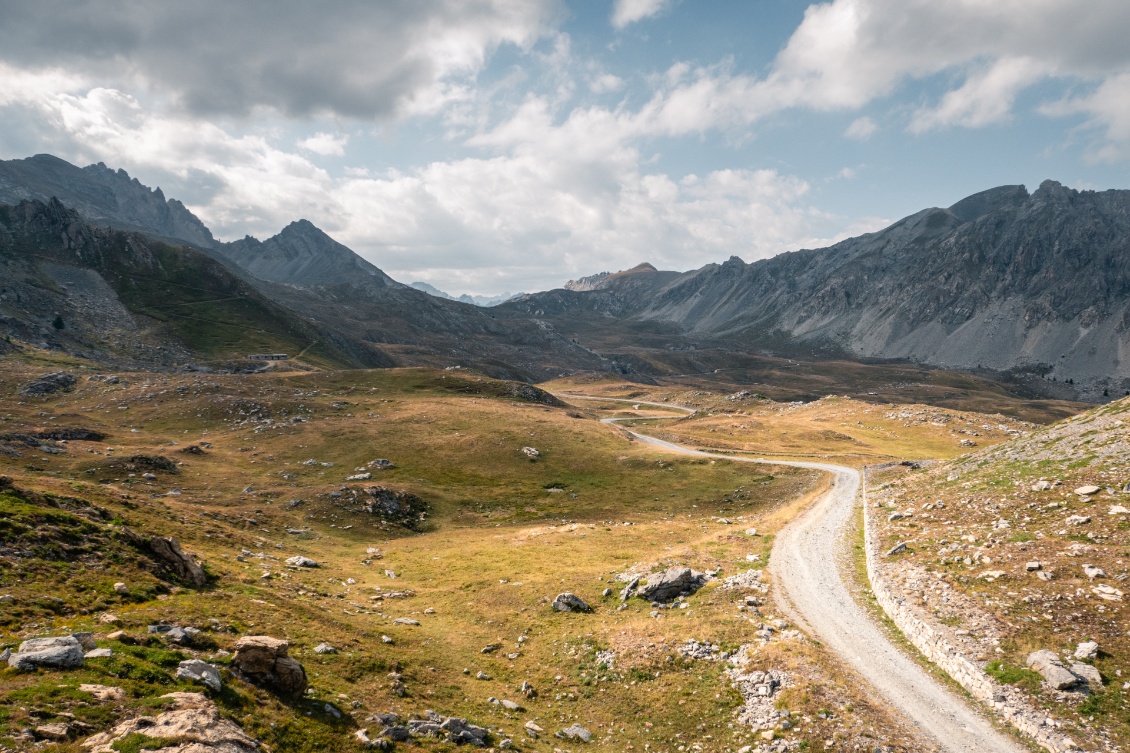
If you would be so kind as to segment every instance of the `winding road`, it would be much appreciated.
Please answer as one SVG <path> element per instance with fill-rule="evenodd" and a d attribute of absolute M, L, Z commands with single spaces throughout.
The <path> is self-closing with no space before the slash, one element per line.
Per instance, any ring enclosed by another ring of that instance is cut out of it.
<path fill-rule="evenodd" d="M 844 568 L 850 561 L 849 534 L 861 483 L 860 471 L 849 467 L 823 463 L 758 459 L 700 451 L 621 427 L 640 442 L 685 455 L 813 469 L 831 474 L 833 483 L 826 493 L 777 533 L 770 560 L 770 570 L 791 616 L 870 684 L 876 692 L 942 750 L 955 753 L 1021 753 L 1025 749 L 1000 732 L 959 697 L 931 677 L 922 667 L 894 646 L 853 597 Z M 694 413 L 693 409 L 677 405 L 559 393 L 558 398 L 600 400 L 651 406 Z M 601 420 L 612 425 L 639 418 L 606 418 Z"/>

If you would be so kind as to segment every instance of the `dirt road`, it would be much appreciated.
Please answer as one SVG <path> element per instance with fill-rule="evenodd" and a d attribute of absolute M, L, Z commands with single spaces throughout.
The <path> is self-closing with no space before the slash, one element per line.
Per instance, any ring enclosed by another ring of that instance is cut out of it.
<path fill-rule="evenodd" d="M 807 468 L 827 472 L 834 478 L 830 490 L 777 534 L 770 558 L 770 570 L 786 611 L 798 623 L 873 686 L 874 690 L 921 731 L 927 748 L 930 741 L 942 750 L 955 753 L 1022 753 L 1024 748 L 1000 732 L 959 697 L 931 677 L 918 664 L 893 645 L 853 597 L 844 568 L 850 566 L 850 531 L 860 486 L 860 473 L 853 468 L 823 463 L 776 461 L 704 452 L 622 428 L 641 442 L 681 454 Z M 689 408 L 665 404 L 648 404 L 692 412 Z M 612 424 L 634 419 L 609 418 L 603 421 Z M 585 395 L 561 395 L 562 399 L 584 399 Z M 639 401 L 617 401 L 644 405 Z"/>

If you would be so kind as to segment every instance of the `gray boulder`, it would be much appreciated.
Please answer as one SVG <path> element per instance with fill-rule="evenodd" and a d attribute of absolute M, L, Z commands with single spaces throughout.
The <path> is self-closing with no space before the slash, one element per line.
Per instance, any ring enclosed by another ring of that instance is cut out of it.
<path fill-rule="evenodd" d="M 65 371 L 58 371 L 41 376 L 24 386 L 20 393 L 27 396 L 40 396 L 52 394 L 59 392 L 68 392 L 74 389 L 78 381 L 77 377 Z"/>
<path fill-rule="evenodd" d="M 24 671 L 30 671 L 38 668 L 69 669 L 81 667 L 84 661 L 84 651 L 81 642 L 72 636 L 53 637 L 33 639 L 21 643 L 18 651 L 9 657 L 8 664 L 11 668 Z"/>
<path fill-rule="evenodd" d="M 661 573 L 649 576 L 647 584 L 639 589 L 638 595 L 648 601 L 665 603 L 671 601 L 680 596 L 692 594 L 704 586 L 709 578 L 706 574 L 689 569 L 688 567 L 672 567 Z"/>
<path fill-rule="evenodd" d="M 556 597 L 552 603 L 552 607 L 557 611 L 564 612 L 592 612 L 591 607 L 579 597 L 570 592 L 563 592 Z"/>
<path fill-rule="evenodd" d="M 556 736 L 563 739 L 585 742 L 586 743 L 590 742 L 592 737 L 591 732 L 578 724 L 574 724 L 557 732 Z"/>
<path fill-rule="evenodd" d="M 220 674 L 216 667 L 201 660 L 193 659 L 180 662 L 176 674 L 176 679 L 202 684 L 217 694 L 222 688 L 222 682 Z"/>
<path fill-rule="evenodd" d="M 1074 658 L 1080 660 L 1092 660 L 1098 657 L 1099 647 L 1096 641 L 1087 641 L 1079 644 L 1074 653 Z"/>
<path fill-rule="evenodd" d="M 1069 670 L 1093 690 L 1101 690 L 1102 686 L 1102 676 L 1098 669 L 1092 665 L 1079 662 L 1073 662 Z"/>
<path fill-rule="evenodd" d="M 1080 683 L 1081 678 L 1066 668 L 1058 656 L 1050 650 L 1044 649 L 1029 654 L 1026 661 L 1027 666 L 1040 674 L 1051 688 L 1058 690 L 1064 690 L 1072 687 Z"/>

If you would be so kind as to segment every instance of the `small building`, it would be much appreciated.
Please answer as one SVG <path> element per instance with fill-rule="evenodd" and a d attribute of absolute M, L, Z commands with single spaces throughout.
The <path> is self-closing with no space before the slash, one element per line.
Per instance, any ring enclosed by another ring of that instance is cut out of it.
<path fill-rule="evenodd" d="M 279 361 L 288 360 L 289 356 L 286 354 L 250 354 L 247 356 L 249 360 L 268 361 Z"/>

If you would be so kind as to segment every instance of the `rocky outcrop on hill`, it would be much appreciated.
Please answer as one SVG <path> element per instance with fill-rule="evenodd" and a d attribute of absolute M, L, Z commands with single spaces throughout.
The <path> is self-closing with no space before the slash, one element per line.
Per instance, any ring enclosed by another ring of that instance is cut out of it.
<path fill-rule="evenodd" d="M 270 688 L 287 697 L 300 697 L 307 689 L 307 680 L 304 668 L 296 659 L 288 656 L 289 641 L 268 636 L 245 636 L 237 641 L 234 646 L 233 666 L 243 678 L 255 684 Z"/>
<path fill-rule="evenodd" d="M 110 730 L 93 736 L 82 742 L 81 747 L 89 753 L 113 753 L 125 749 L 124 745 L 149 740 L 166 744 L 160 747 L 162 753 L 254 753 L 260 749 L 259 743 L 245 733 L 233 722 L 223 717 L 216 706 L 201 693 L 174 692 L 161 697 L 172 701 L 172 707 L 155 716 L 140 716 L 119 723 Z"/>

